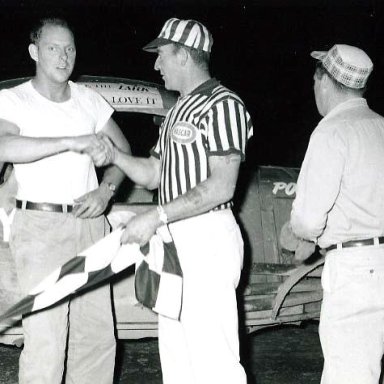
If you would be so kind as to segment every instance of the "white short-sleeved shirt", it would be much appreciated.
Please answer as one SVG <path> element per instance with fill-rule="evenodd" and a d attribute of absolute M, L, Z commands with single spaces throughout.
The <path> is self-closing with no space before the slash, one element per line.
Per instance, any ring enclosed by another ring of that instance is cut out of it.
<path fill-rule="evenodd" d="M 331 245 L 348 241 L 365 239 L 384 235 L 384 118 L 370 109 L 364 98 L 353 98 L 338 105 L 322 119 L 312 134 L 299 177 L 291 215 L 292 228 L 297 236 L 312 241 L 317 241 L 320 247 L 325 248 Z"/>
<path fill-rule="evenodd" d="M 109 119 L 113 112 L 112 108 L 98 93 L 81 85 L 70 82 L 71 97 L 68 101 L 60 103 L 51 101 L 44 97 L 35 90 L 30 80 L 20 85 L 10 89 L 0 91 L 0 118 L 19 126 L 21 136 L 36 137 L 53 137 L 76 136 L 91 134 L 99 132 Z M 98 184 L 94 164 L 88 155 L 68 151 L 33 162 L 14 165 L 16 178 L 18 186 L 17 198 L 21 200 L 27 200 L 35 202 L 43 202 L 72 204 L 74 199 L 96 188 Z"/>

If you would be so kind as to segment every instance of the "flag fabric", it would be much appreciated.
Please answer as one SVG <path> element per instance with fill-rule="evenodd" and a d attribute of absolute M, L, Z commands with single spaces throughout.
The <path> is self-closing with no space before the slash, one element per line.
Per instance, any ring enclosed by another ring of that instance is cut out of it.
<path fill-rule="evenodd" d="M 178 319 L 181 311 L 182 291 L 182 276 L 176 250 L 167 226 L 159 227 L 157 232 L 151 239 L 147 246 L 140 248 L 138 244 L 120 244 L 120 238 L 125 228 L 117 229 L 51 273 L 24 297 L 0 316 L 0 321 L 17 318 L 28 313 L 46 308 L 54 304 L 72 294 L 80 292 L 108 279 L 135 263 L 139 272 L 135 280 L 139 281 L 135 285 L 140 292 L 139 298 L 146 296 L 147 300 L 140 300 L 144 305 L 148 306 L 156 312 L 172 318 Z M 150 280 L 148 284 L 145 276 L 149 276 Z M 154 285 L 154 276 L 158 283 Z M 149 288 L 150 294 L 146 293 Z"/>
<path fill-rule="evenodd" d="M 167 226 L 164 226 L 158 229 L 158 236 L 152 237 L 150 243 L 140 249 L 144 256 L 136 266 L 135 279 L 135 293 L 138 301 L 147 307 L 158 313 L 174 319 L 179 319 L 181 311 L 182 291 L 182 272 L 178 257 L 176 248 Z"/>

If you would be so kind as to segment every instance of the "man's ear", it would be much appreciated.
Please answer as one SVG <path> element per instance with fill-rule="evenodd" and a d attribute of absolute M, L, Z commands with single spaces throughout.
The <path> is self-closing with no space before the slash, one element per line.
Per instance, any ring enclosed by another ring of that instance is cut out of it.
<path fill-rule="evenodd" d="M 184 66 L 185 66 L 188 61 L 189 57 L 189 53 L 186 49 L 182 48 L 178 50 L 178 52 L 180 60 L 181 65 Z"/>
<path fill-rule="evenodd" d="M 28 48 L 29 53 L 32 59 L 36 62 L 38 61 L 38 47 L 34 44 L 31 43 Z"/>
<path fill-rule="evenodd" d="M 322 89 L 327 90 L 331 87 L 333 86 L 333 82 L 329 75 L 325 74 L 324 74 L 322 78 Z"/>

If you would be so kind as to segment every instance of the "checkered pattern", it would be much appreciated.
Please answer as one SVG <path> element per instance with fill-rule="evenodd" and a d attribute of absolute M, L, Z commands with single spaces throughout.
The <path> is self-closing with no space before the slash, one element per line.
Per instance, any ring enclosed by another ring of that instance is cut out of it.
<path fill-rule="evenodd" d="M 173 318 L 179 318 L 181 309 L 182 287 L 182 277 L 174 244 L 166 226 L 158 229 L 158 234 L 153 236 L 144 255 L 138 244 L 129 244 L 121 245 L 120 240 L 123 230 L 122 228 L 116 230 L 57 269 L 47 277 L 26 296 L 0 316 L 0 321 L 17 318 L 21 315 L 46 308 L 70 295 L 91 287 L 100 282 L 105 281 L 123 270 L 136 263 L 139 271 L 142 263 L 147 270 L 146 265 L 155 266 L 153 270 L 157 275 L 157 289 L 151 289 L 151 308 L 158 313 Z M 147 281 L 141 277 L 137 285 L 141 292 L 146 292 L 147 288 L 153 288 L 146 286 Z M 147 300 L 142 304 L 147 305 Z M 168 249 L 172 251 L 169 255 Z"/>
<path fill-rule="evenodd" d="M 369 76 L 373 69 L 373 64 L 372 62 L 365 52 L 358 48 L 346 45 L 334 45 L 328 52 L 316 51 L 312 52 L 311 56 L 321 61 L 324 67 L 333 78 L 340 83 L 350 88 L 359 89 L 364 88 Z"/>
<path fill-rule="evenodd" d="M 182 278 L 182 272 L 178 257 L 176 248 L 167 227 L 163 226 L 158 231 L 159 235 L 152 238 L 149 244 L 141 248 L 141 251 L 145 256 L 136 267 L 135 280 L 135 291 L 137 300 L 147 307 L 158 313 L 174 319 L 179 319 L 181 310 Z"/>
<path fill-rule="evenodd" d="M 143 48 L 144 51 L 155 52 L 158 47 L 164 45 L 174 42 L 199 50 L 210 52 L 213 42 L 212 36 L 206 27 L 200 23 L 194 20 L 182 20 L 175 18 L 170 18 L 164 25 L 158 37 Z"/>

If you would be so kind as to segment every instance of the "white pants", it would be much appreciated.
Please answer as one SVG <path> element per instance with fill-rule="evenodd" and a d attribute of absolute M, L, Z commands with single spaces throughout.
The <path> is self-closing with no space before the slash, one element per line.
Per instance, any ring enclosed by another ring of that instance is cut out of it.
<path fill-rule="evenodd" d="M 324 365 L 321 384 L 378 384 L 381 368 L 381 360 L 384 350 L 384 246 L 369 246 L 358 248 L 349 248 L 338 251 L 332 251 L 327 254 L 322 277 L 322 282 L 324 293 L 320 321 L 320 337 L 324 358 Z"/>
<path fill-rule="evenodd" d="M 244 370 L 239 361 L 238 318 L 237 312 L 236 289 L 239 281 L 243 259 L 243 243 L 238 226 L 230 210 L 209 213 L 171 224 L 170 229 L 176 245 L 183 273 L 183 306 L 180 322 L 159 315 L 159 348 L 164 384 L 246 384 L 246 376 Z"/>

